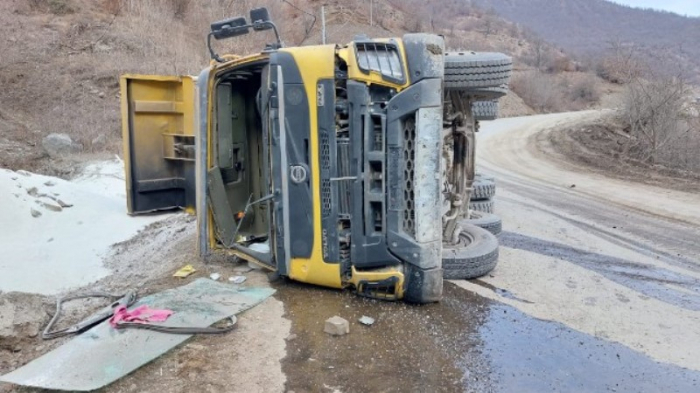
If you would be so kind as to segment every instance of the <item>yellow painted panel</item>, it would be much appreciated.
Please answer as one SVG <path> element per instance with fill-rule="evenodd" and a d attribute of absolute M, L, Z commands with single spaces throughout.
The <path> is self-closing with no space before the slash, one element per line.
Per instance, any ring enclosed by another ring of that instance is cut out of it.
<path fill-rule="evenodd" d="M 123 75 L 120 80 L 122 127 L 127 195 L 127 205 L 129 213 L 137 213 L 141 212 L 134 200 L 138 182 L 144 181 L 183 177 L 183 168 L 180 164 L 170 162 L 165 158 L 173 155 L 164 151 L 164 135 L 175 135 L 194 136 L 194 108 L 195 86 L 194 77 L 185 76 L 139 75 Z M 159 206 L 158 208 L 168 208 L 174 206 Z"/>
<path fill-rule="evenodd" d="M 300 71 L 309 103 L 312 188 L 314 219 L 314 236 L 311 258 L 292 258 L 289 275 L 295 280 L 330 287 L 341 288 L 343 284 L 341 279 L 339 263 L 325 263 L 323 259 L 321 235 L 322 234 L 320 196 L 320 169 L 318 145 L 317 86 L 318 81 L 324 79 L 333 79 L 335 68 L 335 46 L 331 45 L 321 46 L 290 48 L 281 50 L 290 53 L 294 58 Z"/>
<path fill-rule="evenodd" d="M 377 39 L 378 42 L 393 42 L 397 45 L 402 62 L 402 71 L 406 81 L 402 84 L 389 81 L 383 79 L 382 74 L 376 71 L 371 71 L 368 73 L 363 72 L 359 67 L 357 61 L 355 45 L 351 44 L 343 48 L 338 51 L 339 56 L 347 63 L 349 79 L 360 81 L 370 84 L 375 84 L 393 88 L 400 91 L 408 87 L 410 84 L 407 67 L 407 61 L 405 56 L 405 52 L 402 40 Z"/>
<path fill-rule="evenodd" d="M 402 299 L 404 295 L 404 286 L 405 278 L 404 274 L 395 267 L 389 267 L 370 270 L 366 270 L 358 271 L 353 265 L 352 270 L 352 276 L 349 281 L 353 285 L 358 288 L 361 281 L 374 282 L 378 282 L 394 277 L 398 277 L 398 282 L 396 285 L 396 292 L 395 294 L 397 299 Z"/>
<path fill-rule="evenodd" d="M 182 114 L 185 110 L 182 102 L 166 101 L 148 101 L 134 100 L 134 112 L 139 113 L 173 113 Z"/>

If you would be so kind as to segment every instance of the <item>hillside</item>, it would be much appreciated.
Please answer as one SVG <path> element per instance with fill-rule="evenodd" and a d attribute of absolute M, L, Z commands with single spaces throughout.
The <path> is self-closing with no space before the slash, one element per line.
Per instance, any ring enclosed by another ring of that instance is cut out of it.
<path fill-rule="evenodd" d="M 0 1 L 0 33 L 6 39 L 0 40 L 0 115 L 0 167 L 30 170 L 46 174 L 70 177 L 77 161 L 106 155 L 121 154 L 121 136 L 118 79 L 124 73 L 160 74 L 197 74 L 210 60 L 204 41 L 211 22 L 235 15 L 247 15 L 250 6 L 268 6 L 287 45 L 305 45 L 321 43 L 320 8 L 325 3 L 328 42 L 345 43 L 361 32 L 374 37 L 400 36 L 408 32 L 431 32 L 445 35 L 448 48 L 504 52 L 516 58 L 516 70 L 528 69 L 534 54 L 544 49 L 554 58 L 569 62 L 563 53 L 541 40 L 533 41 L 533 36 L 512 23 L 458 0 L 439 0 L 428 3 L 416 0 L 373 0 L 371 9 L 365 0 L 297 0 L 293 1 L 263 0 L 252 2 L 169 0 L 132 1 L 124 0 L 81 0 L 21 1 Z M 272 40 L 271 33 L 260 33 L 214 44 L 221 52 L 248 53 L 257 51 Z M 52 133 L 66 133 L 74 140 L 77 154 L 50 159 L 41 147 L 42 139 Z M 502 102 L 502 115 L 524 115 L 533 111 L 515 95 L 511 95 Z"/>
<path fill-rule="evenodd" d="M 680 66 L 697 74 L 700 70 L 700 46 L 697 41 L 700 36 L 700 18 L 685 17 L 673 13 L 633 8 L 601 0 L 470 0 L 471 4 L 490 9 L 507 19 L 532 30 L 547 40 L 559 46 L 568 52 L 583 56 L 600 55 L 614 43 L 630 46 L 636 46 L 652 57 L 660 56 L 673 56 Z"/>

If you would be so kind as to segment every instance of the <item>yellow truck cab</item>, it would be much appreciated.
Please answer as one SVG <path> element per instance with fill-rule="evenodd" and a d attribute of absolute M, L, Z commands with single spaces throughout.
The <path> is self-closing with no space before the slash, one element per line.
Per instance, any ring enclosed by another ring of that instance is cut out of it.
<path fill-rule="evenodd" d="M 283 47 L 279 39 L 262 52 L 244 57 L 216 55 L 209 44 L 213 60 L 197 77 L 125 75 L 121 79 L 124 144 L 129 214 L 137 214 L 175 208 L 197 211 L 198 245 L 201 256 L 220 251 L 256 263 L 291 279 L 334 288 L 354 287 L 359 295 L 384 299 L 403 299 L 421 304 L 440 300 L 443 278 L 442 263 L 443 209 L 441 165 L 443 131 L 443 103 L 444 45 L 442 37 L 425 34 L 411 34 L 395 39 L 371 40 L 363 37 L 343 46 L 331 45 Z M 209 38 L 224 39 L 256 30 L 275 29 L 265 9 L 252 10 L 250 25 L 241 17 L 213 23 Z"/>

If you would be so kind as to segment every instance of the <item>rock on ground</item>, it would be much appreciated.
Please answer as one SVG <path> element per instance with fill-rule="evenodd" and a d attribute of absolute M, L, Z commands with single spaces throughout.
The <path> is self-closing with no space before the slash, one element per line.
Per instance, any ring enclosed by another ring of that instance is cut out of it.
<path fill-rule="evenodd" d="M 77 152 L 82 150 L 82 145 L 74 142 L 67 134 L 52 133 L 42 139 L 42 146 L 48 155 L 52 158 L 57 158 L 67 154 Z"/>
<path fill-rule="evenodd" d="M 349 322 L 346 320 L 338 316 L 334 316 L 326 320 L 325 323 L 324 332 L 325 332 L 331 335 L 337 336 L 341 336 L 349 333 Z"/>

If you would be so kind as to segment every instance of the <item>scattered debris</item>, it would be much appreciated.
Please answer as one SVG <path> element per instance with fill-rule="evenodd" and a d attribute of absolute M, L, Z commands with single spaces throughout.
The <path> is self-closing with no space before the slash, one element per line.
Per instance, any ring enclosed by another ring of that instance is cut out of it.
<path fill-rule="evenodd" d="M 334 316 L 326 320 L 325 323 L 324 332 L 334 336 L 341 336 L 349 333 L 349 322 L 343 318 L 338 316 Z"/>
<path fill-rule="evenodd" d="M 570 187 L 570 188 L 574 188 L 577 186 L 575 184 L 571 184 Z"/>
<path fill-rule="evenodd" d="M 45 186 L 50 187 L 54 186 L 56 183 L 50 180 L 44 183 Z"/>
<path fill-rule="evenodd" d="M 42 214 L 41 212 L 33 208 L 31 208 L 30 211 L 31 215 L 36 218 L 41 216 Z"/>
<path fill-rule="evenodd" d="M 210 273 L 210 278 L 215 281 L 218 281 L 220 277 L 221 279 L 221 274 L 217 273 L 212 273 L 211 275 Z"/>
<path fill-rule="evenodd" d="M 246 281 L 247 278 L 244 276 L 236 275 L 238 276 L 233 276 L 229 278 L 229 281 L 235 284 L 241 284 Z"/>
<path fill-rule="evenodd" d="M 64 201 L 60 199 L 56 199 L 56 202 L 63 208 L 69 208 L 73 206 L 73 204 L 65 202 Z"/>
<path fill-rule="evenodd" d="M 287 341 L 291 341 L 295 340 L 298 336 L 295 334 L 291 334 L 287 337 Z"/>
<path fill-rule="evenodd" d="M 106 320 L 89 331 L 68 341 L 63 345 L 17 369 L 0 377 L 0 381 L 45 389 L 75 391 L 91 391 L 102 387 L 130 373 L 186 341 L 192 334 L 165 334 L 147 329 L 128 329 L 117 335 Z M 252 288 L 240 289 L 206 279 L 198 279 L 187 285 L 147 296 L 136 303 L 135 307 L 146 304 L 158 309 L 172 309 L 178 311 L 168 318 L 168 324 L 159 327 L 181 327 L 205 329 L 216 322 L 232 316 L 255 306 L 273 294 L 275 290 L 268 288 Z"/>
<path fill-rule="evenodd" d="M 240 265 L 242 266 L 238 266 L 233 269 L 234 272 L 240 274 L 247 273 L 253 270 L 252 268 L 247 265 Z"/>
<path fill-rule="evenodd" d="M 256 263 L 248 262 L 248 266 L 250 270 L 262 270 L 262 267 L 255 264 Z"/>
<path fill-rule="evenodd" d="M 121 305 L 114 309 L 113 314 L 108 322 L 114 328 L 118 328 L 122 322 L 140 323 L 153 322 L 165 322 L 174 312 L 168 309 L 153 309 L 144 304 L 129 311 L 126 305 Z"/>
<path fill-rule="evenodd" d="M 359 322 L 363 324 L 363 325 L 370 326 L 374 324 L 376 319 L 366 316 L 363 315 L 359 320 Z"/>
<path fill-rule="evenodd" d="M 91 298 L 108 298 L 115 299 L 119 296 L 103 293 L 96 293 L 57 298 L 56 303 L 56 309 L 51 319 L 45 327 L 41 336 L 45 340 L 53 339 L 69 335 L 78 334 L 90 329 L 96 325 L 113 316 L 115 312 L 115 305 L 126 307 L 132 305 L 136 300 L 136 291 L 130 291 L 119 299 L 77 323 L 66 328 L 52 331 L 54 325 L 60 317 L 62 312 L 62 304 L 75 300 Z"/>
<path fill-rule="evenodd" d="M 48 210 L 50 210 L 56 212 L 60 212 L 64 209 L 61 206 L 50 203 L 45 202 L 38 200 L 37 199 L 36 203 Z"/>
<path fill-rule="evenodd" d="M 196 270 L 192 265 L 187 265 L 177 270 L 173 275 L 173 277 L 182 278 L 188 277 L 190 275 L 197 271 Z"/>

